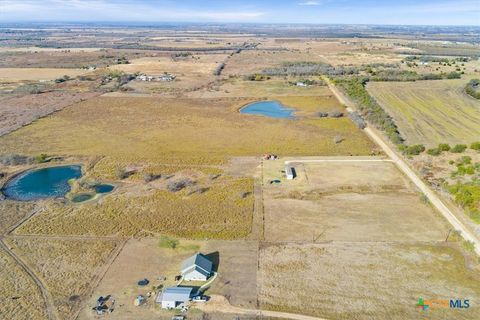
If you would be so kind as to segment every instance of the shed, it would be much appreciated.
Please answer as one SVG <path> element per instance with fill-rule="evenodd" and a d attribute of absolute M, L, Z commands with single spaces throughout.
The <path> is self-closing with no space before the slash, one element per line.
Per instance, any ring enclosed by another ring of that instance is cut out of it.
<path fill-rule="evenodd" d="M 213 265 L 211 261 L 204 255 L 200 253 L 198 253 L 183 261 L 181 268 L 181 273 L 184 280 L 189 281 L 205 281 L 209 278 L 212 273 L 212 269 Z"/>
<path fill-rule="evenodd" d="M 290 166 L 286 166 L 285 169 L 286 178 L 289 180 L 292 180 L 296 177 L 296 173 L 294 168 Z"/>
<path fill-rule="evenodd" d="M 162 308 L 167 309 L 172 309 L 180 307 L 183 304 L 189 301 L 191 296 L 192 291 L 192 287 L 168 287 L 163 292 L 158 294 L 156 301 L 157 303 L 161 303 Z"/>

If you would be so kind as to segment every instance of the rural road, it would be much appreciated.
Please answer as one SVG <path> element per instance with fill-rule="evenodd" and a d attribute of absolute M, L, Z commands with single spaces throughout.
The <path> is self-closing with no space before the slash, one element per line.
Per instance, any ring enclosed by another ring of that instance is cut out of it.
<path fill-rule="evenodd" d="M 217 295 L 212 295 L 208 303 L 204 304 L 198 303 L 194 306 L 202 311 L 209 312 L 216 312 L 229 313 L 241 315 L 248 315 L 258 317 L 263 317 L 280 318 L 298 320 L 326 320 L 325 318 L 321 318 L 297 314 L 265 310 L 251 309 L 244 308 L 232 306 L 225 297 Z"/>
<path fill-rule="evenodd" d="M 410 167 L 383 139 L 375 130 L 368 125 L 364 130 L 369 137 L 374 141 L 397 166 L 420 190 L 429 200 L 432 205 L 438 210 L 453 227 L 454 229 L 459 231 L 464 239 L 473 242 L 475 245 L 475 252 L 480 256 L 480 240 L 469 230 L 463 224 L 440 199 L 437 195 Z M 347 112 L 352 112 L 356 109 L 354 103 L 348 99 L 333 85 L 329 79 L 324 78 L 325 81 L 338 100 L 347 107 Z"/>

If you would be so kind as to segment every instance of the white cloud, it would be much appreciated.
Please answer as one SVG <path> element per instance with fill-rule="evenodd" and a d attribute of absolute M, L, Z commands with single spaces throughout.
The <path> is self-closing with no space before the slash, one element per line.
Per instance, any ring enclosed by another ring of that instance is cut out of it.
<path fill-rule="evenodd" d="M 302 2 L 298 3 L 298 5 L 303 6 L 316 6 L 320 5 L 320 2 L 318 1 L 304 1 L 306 2 Z"/>

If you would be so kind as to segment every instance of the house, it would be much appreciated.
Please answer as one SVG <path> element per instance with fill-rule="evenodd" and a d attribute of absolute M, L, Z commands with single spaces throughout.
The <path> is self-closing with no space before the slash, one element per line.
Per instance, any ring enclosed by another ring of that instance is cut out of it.
<path fill-rule="evenodd" d="M 296 174 L 295 169 L 293 167 L 287 166 L 286 165 L 285 170 L 286 178 L 289 180 L 293 180 L 295 178 Z"/>
<path fill-rule="evenodd" d="M 189 287 L 169 287 L 162 292 L 158 294 L 156 301 L 157 303 L 161 303 L 161 307 L 164 309 L 172 309 L 179 308 L 185 305 L 190 300 L 193 288 Z"/>
<path fill-rule="evenodd" d="M 205 281 L 209 278 L 212 273 L 212 269 L 213 265 L 211 261 L 204 255 L 200 253 L 198 253 L 183 261 L 181 268 L 181 273 L 184 280 L 189 281 Z"/>
<path fill-rule="evenodd" d="M 307 84 L 303 82 L 298 82 L 297 81 L 296 86 L 301 87 L 307 87 Z"/>

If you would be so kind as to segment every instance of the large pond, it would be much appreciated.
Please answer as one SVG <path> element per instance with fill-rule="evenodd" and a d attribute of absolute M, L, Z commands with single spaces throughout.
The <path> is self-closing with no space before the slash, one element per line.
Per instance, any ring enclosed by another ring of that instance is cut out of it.
<path fill-rule="evenodd" d="M 71 190 L 68 181 L 71 179 L 75 179 L 80 178 L 82 174 L 80 165 L 70 165 L 68 166 L 60 166 L 31 170 L 25 172 L 15 177 L 6 184 L 3 190 L 2 190 L 6 197 L 11 199 L 25 201 L 48 198 L 62 197 Z"/>
<path fill-rule="evenodd" d="M 295 110 L 287 107 L 283 105 L 277 101 L 259 101 L 247 105 L 241 109 L 240 108 L 240 113 L 248 114 L 259 115 L 275 118 L 281 118 L 292 119 L 294 118 L 293 114 Z"/>

